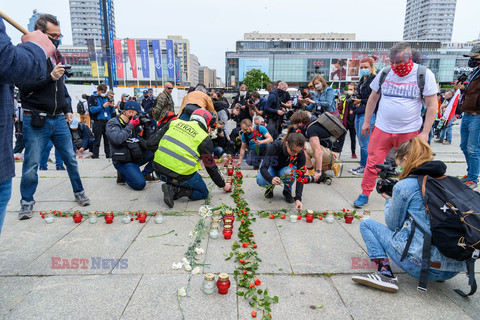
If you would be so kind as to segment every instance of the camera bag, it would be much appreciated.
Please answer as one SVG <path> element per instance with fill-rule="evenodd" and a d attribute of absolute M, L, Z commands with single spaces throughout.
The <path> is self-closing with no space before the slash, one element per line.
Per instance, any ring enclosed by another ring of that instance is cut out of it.
<path fill-rule="evenodd" d="M 314 124 L 314 123 L 318 123 L 324 127 L 332 136 L 334 140 L 338 140 L 342 138 L 346 133 L 347 131 L 339 118 L 329 112 L 323 112 L 317 120 L 309 124 L 307 128 Z"/>

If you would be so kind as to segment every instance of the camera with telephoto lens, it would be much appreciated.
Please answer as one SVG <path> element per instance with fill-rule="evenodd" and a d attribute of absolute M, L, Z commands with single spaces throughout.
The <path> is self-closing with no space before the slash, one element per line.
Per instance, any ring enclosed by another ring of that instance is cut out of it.
<path fill-rule="evenodd" d="M 64 67 L 64 75 L 68 78 L 73 76 L 74 75 L 72 71 L 71 70 L 72 66 L 69 64 L 65 64 Z"/>
<path fill-rule="evenodd" d="M 459 75 L 457 79 L 459 83 L 463 83 L 467 81 L 468 77 L 468 75 L 464 73 L 463 73 Z"/>
<path fill-rule="evenodd" d="M 355 92 L 356 93 L 353 93 L 347 101 L 348 104 L 352 104 L 353 103 L 353 99 L 359 99 L 359 94 Z"/>
<path fill-rule="evenodd" d="M 398 181 L 390 177 L 398 175 L 394 167 L 390 164 L 378 164 L 374 166 L 377 168 L 378 174 L 380 178 L 377 182 L 376 187 L 377 192 L 380 194 L 384 193 L 391 197 L 393 192 L 393 187 Z"/>
<path fill-rule="evenodd" d="M 250 98 L 247 100 L 248 104 L 253 105 L 255 104 L 255 102 L 253 98 Z"/>

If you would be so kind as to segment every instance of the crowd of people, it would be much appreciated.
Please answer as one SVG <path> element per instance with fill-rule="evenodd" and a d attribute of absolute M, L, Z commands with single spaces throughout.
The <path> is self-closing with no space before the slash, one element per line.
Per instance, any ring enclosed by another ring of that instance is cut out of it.
<path fill-rule="evenodd" d="M 373 58 L 360 60 L 359 82 L 349 84 L 344 95 L 336 96 L 334 90 L 321 75 L 316 75 L 309 84 L 300 87 L 298 96 L 291 97 L 286 81 L 277 81 L 268 86 L 268 94 L 262 95 L 242 84 L 237 95 L 230 100 L 225 97 L 223 89 L 209 91 L 202 85 L 191 88 L 184 98 L 177 113 L 172 95 L 173 85 L 167 82 L 162 93 L 155 97 L 152 89 L 145 90 L 141 100 L 123 93 L 119 102 L 115 103 L 114 93 L 101 83 L 94 92 L 84 94 L 76 107 L 81 119 L 75 119 L 65 82 L 65 66 L 63 57 L 57 49 L 62 34 L 55 16 L 43 13 L 35 23 L 35 31 L 22 37 L 23 45 L 12 46 L 0 19 L 0 50 L 0 71 L 1 88 L 0 127 L 0 229 L 3 223 L 7 203 L 10 198 L 14 172 L 12 140 L 14 107 L 13 83 L 18 88 L 16 121 L 17 137 L 15 152 L 25 150 L 20 187 L 21 199 L 20 220 L 32 218 L 35 203 L 34 196 L 38 183 L 37 169 L 45 170 L 52 144 L 55 148 L 57 170 L 66 170 L 70 179 L 75 199 L 82 207 L 90 204 L 81 181 L 76 156 L 90 150 L 92 161 L 99 158 L 102 139 L 106 158 L 110 158 L 117 172 L 117 184 L 127 184 L 132 190 L 144 190 L 147 181 L 162 180 L 163 201 L 170 209 L 182 196 L 194 200 L 205 199 L 209 194 L 208 187 L 198 171 L 203 165 L 214 183 L 226 192 L 232 190 L 231 182 L 223 177 L 217 166 L 217 160 L 226 154 L 234 157 L 236 167 L 245 163 L 258 171 L 256 183 L 265 189 L 265 198 L 274 198 L 274 187 L 282 186 L 283 199 L 301 211 L 304 184 L 308 182 L 324 182 L 328 176 L 341 177 L 343 166 L 340 160 L 345 137 L 349 133 L 351 156 L 356 160 L 356 139 L 360 144 L 359 166 L 351 171 L 354 175 L 363 175 L 361 185 L 362 192 L 354 202 L 355 208 L 366 206 L 377 179 L 376 165 L 384 163 L 390 154 L 398 168 L 405 168 L 391 195 L 381 193 L 387 200 L 385 207 L 386 226 L 371 220 L 363 221 L 360 226 L 370 257 L 378 266 L 378 274 L 354 277 L 354 281 L 388 291 L 398 291 L 398 280 L 394 277 L 388 259 L 389 255 L 403 270 L 418 278 L 421 266 L 421 249 L 415 241 L 405 260 L 400 258 L 406 245 L 402 232 L 420 234 L 408 227 L 406 211 L 427 227 L 428 221 L 419 186 L 408 174 L 422 171 L 438 177 L 445 173 L 444 164 L 433 161 L 428 141 L 438 133 L 437 143 L 451 144 L 453 119 L 444 123 L 441 128 L 434 124 L 448 104 L 454 93 L 449 91 L 440 97 L 434 74 L 420 63 L 419 58 L 407 43 L 397 43 L 390 51 L 390 66 L 377 70 Z M 461 180 L 469 187 L 476 188 L 480 167 L 480 46 L 475 46 L 467 56 L 474 71 L 468 81 L 455 84 L 462 94 L 459 104 L 461 118 L 461 148 L 466 157 L 467 173 Z M 445 267 L 431 271 L 430 280 L 447 280 L 465 268 L 465 264 L 450 261 L 432 247 L 432 259 L 437 259 Z M 329 121 L 345 130 L 339 137 L 324 121 Z"/>

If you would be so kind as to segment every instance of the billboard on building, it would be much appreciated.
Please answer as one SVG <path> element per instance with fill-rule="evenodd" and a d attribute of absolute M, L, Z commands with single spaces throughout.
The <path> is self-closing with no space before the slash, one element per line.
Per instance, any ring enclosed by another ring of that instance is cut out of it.
<path fill-rule="evenodd" d="M 330 81 L 345 81 L 347 76 L 347 59 L 333 59 L 331 60 L 330 69 Z"/>
<path fill-rule="evenodd" d="M 240 58 L 239 61 L 239 81 L 242 81 L 244 78 L 246 73 L 250 70 L 254 69 L 258 69 L 269 76 L 270 78 L 269 69 L 269 59 L 267 58 L 245 58 L 247 59 Z"/>
<path fill-rule="evenodd" d="M 316 76 L 314 75 L 319 75 L 323 76 L 326 80 L 327 81 L 329 81 L 330 59 L 318 58 L 316 59 L 308 59 L 307 64 L 307 81 L 310 82 Z"/>
<path fill-rule="evenodd" d="M 348 59 L 347 70 L 347 75 L 346 80 L 351 81 L 355 81 L 359 80 L 359 68 L 360 60 L 350 59 Z"/>

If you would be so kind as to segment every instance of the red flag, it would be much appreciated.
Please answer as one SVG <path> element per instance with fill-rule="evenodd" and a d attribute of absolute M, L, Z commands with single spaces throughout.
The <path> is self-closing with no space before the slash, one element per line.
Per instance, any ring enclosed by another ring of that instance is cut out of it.
<path fill-rule="evenodd" d="M 457 107 L 460 95 L 460 90 L 458 89 L 455 93 L 453 97 L 452 97 L 443 114 L 442 119 L 446 120 L 446 123 L 455 116 L 455 114 Z"/>
<path fill-rule="evenodd" d="M 120 78 L 124 79 L 124 70 L 123 66 L 122 49 L 121 40 L 119 39 L 114 39 L 113 41 L 115 57 L 117 73 L 117 77 Z"/>
<path fill-rule="evenodd" d="M 135 40 L 133 39 L 127 39 L 127 45 L 129 57 L 130 62 L 132 69 L 133 78 L 137 78 L 137 72 L 136 55 L 136 51 Z"/>

